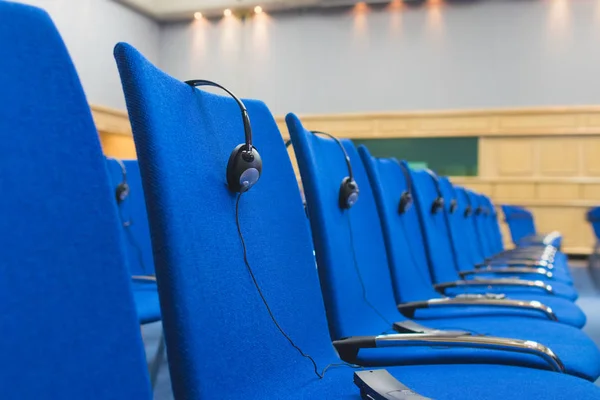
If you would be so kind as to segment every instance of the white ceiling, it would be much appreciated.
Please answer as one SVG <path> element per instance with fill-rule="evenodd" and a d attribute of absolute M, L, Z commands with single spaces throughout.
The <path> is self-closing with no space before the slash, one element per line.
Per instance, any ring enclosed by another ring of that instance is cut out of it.
<path fill-rule="evenodd" d="M 224 9 L 229 8 L 233 10 L 252 10 L 255 6 L 260 5 L 265 11 L 287 9 L 317 5 L 322 0 L 114 0 L 131 7 L 158 20 L 165 21 L 193 18 L 194 13 L 199 11 L 206 16 L 217 16 L 222 15 Z"/>
<path fill-rule="evenodd" d="M 251 11 L 255 6 L 260 5 L 266 12 L 278 10 L 311 7 L 327 7 L 349 5 L 353 5 L 360 0 L 114 0 L 137 10 L 159 21 L 170 21 L 188 19 L 193 18 L 195 12 L 200 12 L 205 16 L 210 17 L 221 16 L 224 9 L 228 8 L 234 11 Z M 371 0 L 365 2 L 372 3 L 389 1 L 391 0 Z"/>

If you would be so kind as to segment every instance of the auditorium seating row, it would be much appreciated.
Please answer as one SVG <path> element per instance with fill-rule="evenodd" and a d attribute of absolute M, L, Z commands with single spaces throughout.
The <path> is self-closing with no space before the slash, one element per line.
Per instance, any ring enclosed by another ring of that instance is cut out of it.
<path fill-rule="evenodd" d="M 152 393 L 139 325 L 162 319 L 174 394 L 177 399 L 375 399 L 403 398 L 460 399 L 598 399 L 600 391 L 593 383 L 600 375 L 600 351 L 582 330 L 586 317 L 574 302 L 577 297 L 565 258 L 556 242 L 543 239 L 518 241 L 516 249 L 504 250 L 494 206 L 488 198 L 456 186 L 428 170 L 415 170 L 402 160 L 374 158 L 365 147 L 357 147 L 350 141 L 307 130 L 294 113 L 285 118 L 302 178 L 304 204 L 284 141 L 266 104 L 256 100 L 239 100 L 199 90 L 162 72 L 128 44 L 117 44 L 114 55 L 121 76 L 139 162 L 104 158 L 86 99 L 64 44 L 47 14 L 37 8 L 0 1 L 0 179 L 7 193 L 0 198 L 3 278 L 0 292 L 2 339 L 0 346 L 6 366 L 0 387 L 4 399 L 151 399 Z"/>

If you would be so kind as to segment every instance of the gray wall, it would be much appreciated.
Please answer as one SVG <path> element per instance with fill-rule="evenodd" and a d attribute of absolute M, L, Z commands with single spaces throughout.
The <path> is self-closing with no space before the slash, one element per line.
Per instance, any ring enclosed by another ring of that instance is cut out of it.
<path fill-rule="evenodd" d="M 115 62 L 112 55 L 114 45 L 120 41 L 126 41 L 135 46 L 154 62 L 158 62 L 160 28 L 157 23 L 121 5 L 108 0 L 19 0 L 45 9 L 51 15 L 63 38 L 73 59 L 90 103 L 124 109 L 125 103 Z"/>
<path fill-rule="evenodd" d="M 234 20 L 204 21 L 164 26 L 160 39 L 160 67 L 179 79 L 200 78 L 214 79 L 227 85 L 240 96 L 264 99 L 276 115 L 291 111 L 302 113 L 324 113 L 422 109 L 443 109 L 555 105 L 600 104 L 600 0 L 558 0 L 502 1 L 496 0 L 470 4 L 412 8 L 401 11 L 372 11 L 365 16 L 356 16 L 349 12 L 298 13 L 259 18 L 242 23 Z"/>

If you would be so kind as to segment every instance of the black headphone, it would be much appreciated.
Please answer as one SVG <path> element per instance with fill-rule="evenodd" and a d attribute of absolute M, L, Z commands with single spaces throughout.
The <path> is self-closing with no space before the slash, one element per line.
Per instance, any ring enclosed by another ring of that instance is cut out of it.
<path fill-rule="evenodd" d="M 117 186 L 115 190 L 115 198 L 118 205 L 119 205 L 128 197 L 130 192 L 130 188 L 127 182 L 127 171 L 125 165 L 122 160 L 116 158 L 112 158 L 117 162 L 121 169 L 122 177 L 121 182 Z"/>
<path fill-rule="evenodd" d="M 405 177 L 407 184 L 407 189 L 401 193 L 398 209 L 398 213 L 401 214 L 405 213 L 411 206 L 413 202 L 412 193 L 412 180 L 410 176 L 410 172 L 408 171 L 407 167 L 404 162 L 400 162 L 397 160 L 395 160 L 399 165 Z"/>
<path fill-rule="evenodd" d="M 435 215 L 438 211 L 443 210 L 444 204 L 444 200 L 439 183 L 438 176 L 429 169 L 427 168 L 425 169 L 424 169 L 432 178 L 435 184 L 436 189 L 437 193 L 437 197 L 433 202 L 431 208 L 431 213 Z"/>
<path fill-rule="evenodd" d="M 220 88 L 232 97 L 239 106 L 242 116 L 245 138 L 245 142 L 236 146 L 230 155 L 227 166 L 226 175 L 227 183 L 230 190 L 234 192 L 246 192 L 259 180 L 262 170 L 262 160 L 260 155 L 256 149 L 252 144 L 252 133 L 249 115 L 243 102 L 229 90 L 217 83 L 206 80 L 189 80 L 184 82 L 193 88 L 200 86 L 210 86 Z"/>
<path fill-rule="evenodd" d="M 471 205 L 469 204 L 466 208 L 464 213 L 464 217 L 466 218 L 472 215 L 473 210 L 472 209 Z"/>
<path fill-rule="evenodd" d="M 450 214 L 454 213 L 456 210 L 458 206 L 457 200 L 456 199 L 452 199 L 450 203 L 449 210 Z"/>
<path fill-rule="evenodd" d="M 467 203 L 468 203 L 466 209 L 465 207 L 464 216 L 466 218 L 470 217 L 473 213 L 473 210 L 470 199 L 467 193 L 465 191 L 465 195 Z M 462 190 L 464 190 L 463 188 Z"/>
<path fill-rule="evenodd" d="M 339 192 L 339 207 L 342 209 L 349 209 L 355 204 L 358 199 L 359 193 L 359 188 L 355 180 L 354 180 L 352 168 L 349 155 L 343 145 L 338 138 L 328 133 L 320 131 L 311 131 L 312 134 L 326 136 L 334 140 L 343 152 L 345 159 L 349 175 L 342 180 Z"/>

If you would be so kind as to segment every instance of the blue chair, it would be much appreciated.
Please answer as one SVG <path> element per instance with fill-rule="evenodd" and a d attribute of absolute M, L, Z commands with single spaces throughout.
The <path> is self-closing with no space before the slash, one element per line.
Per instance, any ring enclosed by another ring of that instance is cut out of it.
<path fill-rule="evenodd" d="M 331 344 L 320 294 L 308 224 L 292 167 L 273 116 L 261 101 L 245 101 L 254 129 L 253 143 L 259 148 L 265 167 L 258 183 L 240 199 L 227 189 L 225 175 L 227 160 L 232 149 L 244 139 L 239 107 L 231 99 L 197 91 L 158 70 L 131 47 L 121 44 L 115 52 L 124 87 L 142 173 L 153 237 L 154 254 L 174 390 L 177 398 L 211 399 L 322 398 L 360 399 L 359 393 L 352 383 L 352 370 L 343 367 L 329 368 L 322 379 L 316 378 L 310 360 L 303 358 L 276 329 L 252 281 L 246 264 L 236 222 L 236 207 L 249 263 L 274 316 L 296 344 L 313 357 L 318 367 L 340 362 Z M 391 367 L 387 370 L 413 390 L 439 400 L 463 399 L 466 387 L 470 396 L 488 400 L 511 398 L 542 400 L 567 391 L 581 399 L 597 399 L 600 389 L 589 383 L 568 375 L 510 366 L 478 366 L 472 365 L 438 365 Z"/>
<path fill-rule="evenodd" d="M 562 241 L 562 236 L 557 232 L 552 232 L 548 234 L 539 234 L 536 229 L 533 214 L 523 207 L 512 205 L 502 205 L 501 207 L 505 216 L 505 220 L 509 228 L 513 242 L 517 247 L 526 246 L 550 246 L 559 249 Z"/>
<path fill-rule="evenodd" d="M 494 245 L 493 237 L 489 235 L 490 226 L 490 222 L 495 223 L 495 229 L 499 232 L 499 225 L 493 211 L 494 207 L 490 200 L 485 196 L 476 194 L 467 190 L 466 193 L 468 200 L 473 206 L 482 211 L 474 214 L 472 218 L 475 230 L 481 239 L 480 244 L 482 253 L 487 257 L 481 264 L 482 266 L 499 265 L 510 263 L 514 265 L 520 264 L 549 270 L 552 274 L 554 278 L 562 281 L 572 286 L 572 281 L 569 270 L 568 263 L 568 259 L 565 254 L 557 250 L 552 246 L 539 246 L 535 245 L 519 247 L 513 250 L 504 250 L 501 242 L 501 238 L 497 238 Z"/>
<path fill-rule="evenodd" d="M 427 245 L 430 253 L 434 248 L 438 249 L 442 245 L 451 250 L 444 252 L 437 252 L 429 257 L 433 269 L 449 264 L 446 254 L 451 254 L 452 245 L 447 222 L 447 213 L 443 212 L 431 213 L 431 209 L 433 204 L 439 196 L 433 172 L 420 171 L 411 171 L 411 176 L 415 193 L 415 203 L 422 223 Z M 566 283 L 557 281 L 541 275 L 526 276 L 522 273 L 518 283 L 515 279 L 510 279 L 510 284 L 500 290 L 504 293 L 513 295 L 524 290 L 527 293 L 536 292 L 546 292 L 574 301 L 577 297 L 577 293 L 573 287 Z M 445 267 L 443 271 L 445 275 L 435 276 L 436 288 L 455 291 L 459 283 L 449 278 L 453 268 Z M 474 220 L 476 235 L 485 250 L 488 246 L 486 237 L 481 231 L 478 220 Z M 464 278 L 469 280 L 469 285 L 476 285 L 485 288 L 485 281 L 473 282 L 478 279 L 471 275 Z M 475 266 L 455 265 L 454 271 L 471 271 Z M 480 208 L 477 197 L 473 193 L 470 202 L 474 209 Z M 499 285 L 500 283 L 497 279 L 494 284 Z M 459 284 L 464 286 L 465 282 Z"/>
<path fill-rule="evenodd" d="M 550 251 L 551 257 L 544 256 L 535 258 L 531 252 L 525 260 L 519 260 L 519 258 L 525 258 L 524 255 L 528 254 L 528 249 L 520 248 L 513 252 L 505 250 L 497 215 L 496 208 L 489 197 L 479 194 L 479 202 L 485 211 L 478 216 L 482 233 L 488 240 L 487 260 L 486 265 L 495 265 L 507 263 L 529 267 L 546 269 L 553 274 L 554 278 L 565 282 L 571 284 L 573 283 L 568 264 L 568 259 L 566 255 L 559 251 Z M 450 182 L 446 179 L 447 185 L 451 185 Z M 547 246 L 548 250 L 552 246 Z"/>
<path fill-rule="evenodd" d="M 476 263 L 482 266 L 491 265 L 498 263 L 519 263 L 537 268 L 538 267 L 549 269 L 553 268 L 554 256 L 557 254 L 555 250 L 549 247 L 523 247 L 507 250 L 504 249 L 502 244 L 497 253 L 485 251 L 485 244 L 479 236 L 478 219 L 482 214 L 478 199 L 473 192 L 461 187 L 455 187 L 455 195 L 459 205 L 463 205 L 468 211 L 469 209 L 467 220 L 470 227 L 476 240 L 472 241 L 471 249 L 475 254 Z M 476 212 L 479 208 L 480 212 Z"/>
<path fill-rule="evenodd" d="M 593 230 L 595 238 L 596 238 L 596 242 L 600 242 L 600 207 L 593 207 L 588 210 L 586 214 L 586 219 L 590 224 Z"/>
<path fill-rule="evenodd" d="M 137 160 L 123 160 L 112 158 L 107 158 L 107 165 L 112 185 L 112 194 L 118 210 L 123 241 L 127 251 L 128 268 L 132 277 L 132 283 L 135 303 L 140 325 L 150 324 L 161 320 L 160 307 L 152 254 L 149 228 L 144 196 L 139 168 Z M 162 364 L 165 347 L 164 339 L 161 334 L 154 356 L 149 364 L 151 384 L 154 388 Z"/>
<path fill-rule="evenodd" d="M 594 207 L 590 208 L 586 214 L 586 219 L 590 224 L 594 233 L 595 241 L 592 251 L 589 258 L 589 270 L 592 278 L 597 289 L 600 287 L 600 207 Z"/>
<path fill-rule="evenodd" d="M 119 160 L 112 158 L 107 158 L 107 167 L 111 178 L 112 188 L 111 193 L 115 199 L 119 213 L 122 236 L 127 252 L 128 267 L 133 279 L 134 296 L 140 324 L 152 323 L 161 320 L 160 308 L 156 283 L 154 279 L 154 264 L 152 256 L 150 235 L 144 196 L 137 160 Z M 116 200 L 119 186 L 124 184 L 128 187 L 126 195 L 122 199 Z"/>
<path fill-rule="evenodd" d="M 1 398 L 10 400 L 33 399 L 152 399 L 141 336 L 134 306 L 129 275 L 124 266 L 125 250 L 119 239 L 118 217 L 110 196 L 109 181 L 96 129 L 82 87 L 64 44 L 50 17 L 40 9 L 10 2 L 0 1 L 0 185 L 11 193 L 0 197 L 0 237 L 2 242 L 0 292 L 2 338 L 0 346 L 4 368 L 0 382 Z"/>
<path fill-rule="evenodd" d="M 514 297 L 520 301 L 512 304 L 513 309 L 506 309 L 511 305 L 512 299 L 495 299 L 485 298 L 486 291 L 478 299 L 443 297 L 434 289 L 431 274 L 437 274 L 453 281 L 461 279 L 452 262 L 455 254 L 460 261 L 469 256 L 469 231 L 460 226 L 460 222 L 465 220 L 463 207 L 451 207 L 451 202 L 445 202 L 446 209 L 457 208 L 448 216 L 453 233 L 457 235 L 453 242 L 457 247 L 453 251 L 443 243 L 436 247 L 435 251 L 442 254 L 446 250 L 446 257 L 436 257 L 438 262 L 430 273 L 424 235 L 416 207 L 407 207 L 403 212 L 399 211 L 399 203 L 404 193 L 409 193 L 411 189 L 407 168 L 403 168 L 397 161 L 390 159 L 378 159 L 371 157 L 366 148 L 359 146 L 359 152 L 367 171 L 381 220 L 392 277 L 396 301 L 400 310 L 408 317 L 419 319 L 435 318 L 453 316 L 525 315 L 535 318 L 548 319 L 548 315 L 540 310 L 526 310 L 527 307 L 537 309 L 531 304 L 521 304 L 522 300 L 542 302 L 540 305 L 549 306 L 559 321 L 577 327 L 582 327 L 586 322 L 585 314 L 574 304 L 568 300 L 541 293 L 528 293 Z"/>
<path fill-rule="evenodd" d="M 341 209 L 339 201 L 340 184 L 350 173 L 340 146 L 334 140 L 307 131 L 295 115 L 289 114 L 286 120 L 297 158 L 310 218 L 318 267 L 332 339 L 336 340 L 365 335 L 375 335 L 393 331 L 412 331 L 413 322 L 402 315 L 397 308 L 385 245 L 375 199 L 369 185 L 369 180 L 358 153 L 350 140 L 341 141 L 350 163 L 353 177 L 360 189 L 358 201 L 349 209 Z M 600 371 L 600 353 L 589 337 L 576 328 L 540 318 L 538 312 L 533 312 L 535 318 L 513 316 L 465 317 L 455 316 L 427 320 L 426 326 L 431 329 L 460 330 L 496 336 L 538 341 L 553 349 L 563 360 L 569 372 L 593 380 Z M 461 347 L 441 350 L 428 348 L 364 349 L 356 355 L 347 356 L 344 360 L 364 365 L 386 365 L 435 362 L 456 363 L 469 358 L 472 362 L 509 363 L 541 368 L 547 367 L 511 353 L 482 351 Z M 590 359 L 584 359 L 571 353 L 581 346 L 590 350 Z M 402 275 L 398 272 L 395 279 L 411 280 L 414 274 L 408 273 Z"/>
<path fill-rule="evenodd" d="M 480 254 L 494 255 L 503 251 L 502 239 L 494 208 L 489 198 L 481 195 L 477 197 L 479 201 L 477 208 L 482 211 L 467 215 L 465 211 L 465 199 L 466 194 L 459 199 L 458 192 L 463 189 L 455 189 L 447 178 L 433 175 L 432 179 L 436 181 L 441 195 L 445 200 L 445 216 L 449 230 L 449 237 L 455 253 L 456 264 L 459 268 L 459 273 L 462 277 L 492 275 L 517 276 L 522 279 L 539 279 L 551 281 L 555 280 L 572 285 L 572 280 L 568 273 L 562 267 L 549 269 L 547 263 L 542 264 L 538 261 L 528 260 L 519 260 L 513 257 L 502 260 L 486 261 L 486 257 Z M 476 219 L 475 225 L 470 223 L 472 219 Z M 456 258 L 463 256 L 467 258 L 462 260 Z M 471 207 L 471 200 L 467 200 Z M 465 241 L 465 234 L 469 236 Z"/>

